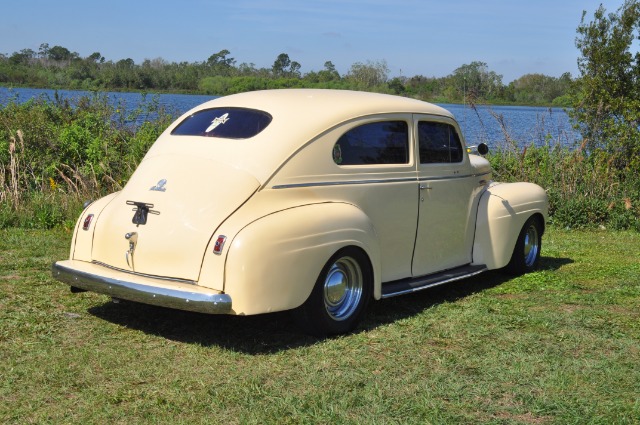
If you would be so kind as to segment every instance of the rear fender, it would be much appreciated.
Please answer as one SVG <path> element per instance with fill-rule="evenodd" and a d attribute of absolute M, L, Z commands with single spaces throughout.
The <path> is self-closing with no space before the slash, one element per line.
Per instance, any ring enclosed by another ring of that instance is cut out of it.
<path fill-rule="evenodd" d="M 363 250 L 370 260 L 374 278 L 374 293 L 378 299 L 380 295 L 380 253 L 375 230 L 369 218 L 357 207 L 344 203 L 322 203 L 297 207 L 273 213 L 253 222 L 244 228 L 230 241 L 225 268 L 224 290 L 233 300 L 233 309 L 236 314 L 255 314 L 292 309 L 298 307 L 308 298 L 321 271 L 329 258 L 337 251 L 346 246 L 355 246 Z"/>
<path fill-rule="evenodd" d="M 548 201 L 546 193 L 541 187 L 531 183 L 521 182 L 517 183 L 509 183 L 495 184 L 489 187 L 481 197 L 478 208 L 476 231 L 473 249 L 473 264 L 484 264 L 489 269 L 498 269 L 507 265 L 512 255 L 519 234 L 527 219 L 535 215 L 539 216 L 543 227 L 548 217 Z"/>
<path fill-rule="evenodd" d="M 97 200 L 89 205 L 81 214 L 76 223 L 75 227 L 74 236 L 71 245 L 69 258 L 72 259 L 90 262 L 92 258 L 93 240 L 95 228 L 100 216 L 104 209 L 120 192 L 116 192 Z M 85 221 L 89 215 L 94 216 L 88 222 L 87 230 L 83 228 Z"/>

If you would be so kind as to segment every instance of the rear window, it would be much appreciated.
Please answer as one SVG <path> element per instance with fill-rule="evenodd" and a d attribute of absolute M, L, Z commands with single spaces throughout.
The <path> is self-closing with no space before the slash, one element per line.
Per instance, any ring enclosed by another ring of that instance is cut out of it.
<path fill-rule="evenodd" d="M 216 108 L 198 111 L 184 119 L 170 134 L 175 135 L 198 136 L 234 139 L 245 139 L 253 137 L 258 134 L 268 126 L 272 120 L 272 116 L 266 112 L 252 109 L 238 108 Z"/>

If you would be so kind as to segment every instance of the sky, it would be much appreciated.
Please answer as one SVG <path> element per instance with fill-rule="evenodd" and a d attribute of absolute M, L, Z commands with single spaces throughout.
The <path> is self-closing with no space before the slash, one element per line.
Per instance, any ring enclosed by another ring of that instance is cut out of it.
<path fill-rule="evenodd" d="M 8 55 L 26 48 L 37 51 L 42 43 L 62 46 L 84 58 L 97 51 L 108 60 L 132 59 L 138 64 L 147 59 L 161 58 L 170 62 L 201 62 L 223 49 L 229 50 L 237 65 L 242 63 L 253 64 L 258 68 L 270 68 L 279 54 L 284 53 L 300 64 L 302 73 L 323 70 L 325 61 L 331 61 L 342 75 L 347 73 L 353 63 L 386 61 L 391 77 L 422 75 L 428 77 L 444 77 L 462 65 L 477 61 L 485 62 L 490 70 L 502 75 L 505 84 L 529 73 L 540 73 L 558 78 L 566 71 L 577 77 L 576 27 L 580 24 L 583 11 L 587 11 L 586 20 L 590 21 L 601 3 L 610 13 L 622 6 L 623 0 L 274 0 L 184 0 L 172 2 L 153 0 L 60 0 L 3 0 L 0 22 L 0 54 Z"/>

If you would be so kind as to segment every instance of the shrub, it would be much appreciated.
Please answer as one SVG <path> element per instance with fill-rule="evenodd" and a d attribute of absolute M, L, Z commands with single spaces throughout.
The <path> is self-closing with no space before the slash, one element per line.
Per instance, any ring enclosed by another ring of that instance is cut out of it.
<path fill-rule="evenodd" d="M 20 104 L 12 101 L 0 109 L 0 227 L 20 226 L 30 228 L 50 228 L 74 221 L 84 200 L 93 199 L 122 188 L 152 143 L 170 123 L 174 117 L 159 107 L 157 99 L 146 100 L 134 111 L 127 113 L 126 105 L 112 105 L 106 95 L 96 94 L 73 101 L 43 97 Z"/>
<path fill-rule="evenodd" d="M 494 170 L 496 180 L 507 181 L 528 181 L 538 184 L 547 190 L 553 222 L 563 227 L 580 228 L 595 228 L 599 226 L 610 226 L 617 229 L 637 228 L 640 215 L 640 209 L 637 204 L 640 199 L 640 178 L 630 167 L 618 168 L 610 156 L 601 151 L 587 152 L 583 146 L 573 149 L 565 145 L 557 143 L 540 146 L 531 145 L 519 150 L 514 144 L 500 147 L 488 157 Z"/>

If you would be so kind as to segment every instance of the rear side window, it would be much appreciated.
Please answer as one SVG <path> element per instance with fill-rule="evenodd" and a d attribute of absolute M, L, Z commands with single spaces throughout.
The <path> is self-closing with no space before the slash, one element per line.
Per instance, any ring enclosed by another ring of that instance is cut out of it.
<path fill-rule="evenodd" d="M 457 163 L 462 161 L 463 157 L 462 145 L 454 127 L 449 124 L 437 122 L 429 122 L 423 121 L 418 123 L 420 159 L 420 163 Z"/>
<path fill-rule="evenodd" d="M 245 139 L 253 137 L 266 128 L 270 123 L 272 119 L 271 115 L 263 111 L 241 108 L 216 108 L 198 111 L 184 119 L 171 133 L 173 135 L 179 135 L 213 137 L 232 139 Z"/>
<path fill-rule="evenodd" d="M 365 124 L 351 129 L 339 138 L 333 149 L 333 159 L 336 164 L 341 165 L 399 164 L 405 164 L 409 162 L 408 138 L 408 124 L 404 121 L 385 121 Z"/>

